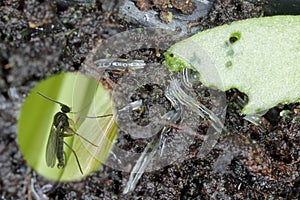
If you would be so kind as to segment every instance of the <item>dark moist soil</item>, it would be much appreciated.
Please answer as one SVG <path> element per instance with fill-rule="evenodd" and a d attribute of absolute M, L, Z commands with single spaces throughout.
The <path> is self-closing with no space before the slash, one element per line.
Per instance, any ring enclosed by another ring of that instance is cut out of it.
<path fill-rule="evenodd" d="M 257 126 L 248 122 L 239 114 L 240 100 L 246 101 L 246 97 L 242 94 L 235 90 L 227 91 L 227 109 L 225 125 L 228 131 L 221 139 L 218 144 L 206 157 L 201 159 L 197 157 L 197 152 L 203 142 L 197 137 L 189 149 L 189 158 L 181 162 L 177 162 L 154 172 L 144 173 L 131 196 L 122 194 L 129 177 L 129 173 L 117 171 L 109 167 L 103 166 L 98 171 L 79 182 L 61 183 L 46 195 L 52 199 L 300 199 L 300 162 L 299 158 L 300 150 L 300 104 L 281 105 L 271 110 L 261 118 L 261 125 Z M 82 5 L 80 0 L 74 1 L 65 1 L 9 0 L 0 2 L 0 128 L 0 199 L 34 199 L 37 193 L 40 199 L 44 196 L 40 187 L 49 184 L 54 184 L 37 175 L 27 166 L 18 149 L 16 141 L 16 132 L 17 116 L 20 106 L 28 91 L 41 80 L 54 74 L 66 71 L 78 71 L 86 56 L 101 39 L 105 39 L 117 33 L 139 26 L 121 18 L 118 12 L 119 1 L 102 1 L 89 5 Z M 245 2 L 237 1 L 222 0 L 216 2 L 207 16 L 191 23 L 202 30 L 241 19 L 263 16 L 263 12 L 261 6 Z M 171 7 L 180 12 L 188 14 L 194 10 L 194 1 L 173 1 L 135 0 L 136 5 L 143 10 L 154 9 L 162 12 L 168 12 Z M 137 143 L 128 135 L 123 135 L 118 139 L 125 149 Z M 160 86 L 153 90 L 136 92 L 143 92 L 144 98 L 157 90 L 161 93 Z M 200 135 L 207 127 L 207 123 L 200 123 L 198 131 Z M 140 123 L 145 123 L 139 118 L 144 113 L 137 113 L 134 119 Z M 202 93 L 200 89 L 198 93 L 200 100 Z M 141 51 L 142 57 L 146 55 Z"/>

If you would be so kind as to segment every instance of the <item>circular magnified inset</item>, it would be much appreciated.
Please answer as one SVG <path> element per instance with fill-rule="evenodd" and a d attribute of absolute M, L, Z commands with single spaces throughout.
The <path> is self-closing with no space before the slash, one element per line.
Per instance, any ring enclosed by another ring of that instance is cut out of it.
<path fill-rule="evenodd" d="M 17 133 L 17 140 L 20 150 L 28 165 L 41 175 L 49 179 L 56 181 L 71 181 L 80 179 L 97 169 L 101 164 L 100 157 L 103 161 L 108 154 L 112 143 L 112 139 L 116 134 L 116 124 L 112 112 L 112 102 L 108 90 L 103 87 L 99 82 L 80 73 L 64 73 L 49 78 L 41 82 L 34 87 L 28 95 L 23 104 L 20 112 Z M 94 110 L 97 105 L 102 105 L 99 109 Z"/>

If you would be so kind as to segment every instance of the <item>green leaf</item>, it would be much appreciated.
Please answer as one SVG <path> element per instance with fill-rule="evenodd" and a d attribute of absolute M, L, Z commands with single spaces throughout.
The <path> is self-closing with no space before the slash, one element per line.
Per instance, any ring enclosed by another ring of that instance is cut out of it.
<path fill-rule="evenodd" d="M 200 80 L 204 85 L 216 88 L 224 91 L 235 88 L 248 95 L 249 101 L 242 111 L 245 114 L 251 114 L 268 109 L 280 103 L 300 102 L 300 16 L 276 16 L 250 19 L 235 22 L 230 25 L 225 25 L 201 32 L 172 46 L 165 54 L 165 60 L 164 64 L 172 70 L 178 70 L 184 68 L 192 68 L 196 70 L 200 73 Z"/>
<path fill-rule="evenodd" d="M 80 171 L 74 155 L 64 144 L 66 166 L 60 170 L 56 166 L 53 168 L 47 166 L 45 157 L 46 151 L 46 147 L 54 116 L 60 109 L 59 105 L 40 96 L 38 92 L 71 107 L 71 111 L 76 113 L 69 113 L 68 117 L 74 121 L 75 125 L 73 128 L 77 133 L 91 141 L 100 147 L 92 146 L 81 138 L 75 135 L 71 137 L 65 137 L 64 141 L 70 145 L 77 154 L 84 176 L 99 168 L 100 164 L 105 160 L 111 147 L 112 142 L 116 134 L 117 126 L 114 117 L 96 118 L 88 118 L 85 116 L 99 116 L 112 113 L 112 101 L 108 91 L 100 84 L 95 80 L 83 75 L 79 73 L 64 73 L 49 78 L 35 86 L 28 95 L 22 106 L 19 117 L 17 131 L 17 137 L 20 150 L 27 163 L 40 174 L 49 179 L 57 181 L 70 181 L 79 179 L 83 177 Z"/>

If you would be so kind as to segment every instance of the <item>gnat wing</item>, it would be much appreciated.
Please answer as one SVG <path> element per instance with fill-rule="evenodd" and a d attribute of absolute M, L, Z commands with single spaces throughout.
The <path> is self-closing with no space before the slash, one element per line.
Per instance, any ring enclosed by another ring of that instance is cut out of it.
<path fill-rule="evenodd" d="M 59 133 L 57 133 L 57 131 L 61 131 L 55 127 L 54 124 L 52 124 L 50 133 L 47 144 L 46 151 L 46 162 L 48 167 L 54 167 L 56 162 L 56 158 L 58 146 L 58 137 Z"/>

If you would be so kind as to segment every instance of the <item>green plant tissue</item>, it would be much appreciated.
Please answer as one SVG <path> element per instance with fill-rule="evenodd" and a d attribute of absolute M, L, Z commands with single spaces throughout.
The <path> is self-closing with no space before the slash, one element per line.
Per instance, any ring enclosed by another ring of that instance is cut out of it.
<path fill-rule="evenodd" d="M 174 45 L 165 53 L 165 59 L 164 64 L 172 70 L 179 70 L 186 67 L 196 69 L 200 74 L 200 80 L 204 85 L 225 91 L 234 88 L 246 94 L 249 98 L 248 104 L 241 110 L 245 114 L 252 114 L 275 106 L 280 103 L 300 102 L 300 16 L 274 16 L 272 17 L 266 17 L 249 19 L 236 22 L 229 25 L 225 25 L 201 32 Z"/>

